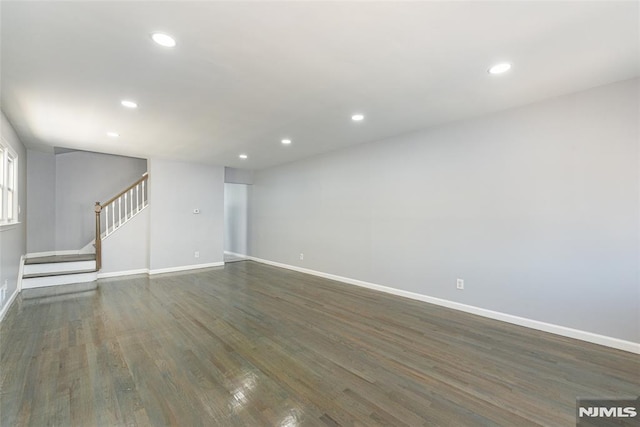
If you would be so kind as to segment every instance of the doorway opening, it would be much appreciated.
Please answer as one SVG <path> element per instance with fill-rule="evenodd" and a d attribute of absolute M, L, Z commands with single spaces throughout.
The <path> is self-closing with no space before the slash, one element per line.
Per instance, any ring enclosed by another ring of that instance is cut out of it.
<path fill-rule="evenodd" d="M 224 183 L 224 263 L 242 261 L 247 260 L 248 248 L 248 214 L 249 184 Z"/>

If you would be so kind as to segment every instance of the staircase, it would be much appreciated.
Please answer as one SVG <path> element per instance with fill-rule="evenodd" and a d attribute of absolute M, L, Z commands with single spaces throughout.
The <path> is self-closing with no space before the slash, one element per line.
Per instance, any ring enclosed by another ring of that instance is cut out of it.
<path fill-rule="evenodd" d="M 102 252 L 101 254 L 102 240 L 106 239 L 148 206 L 147 197 L 147 182 L 148 176 L 145 172 L 143 177 L 104 203 L 96 202 L 95 210 L 96 224 L 96 239 L 90 242 L 83 248 L 72 253 L 39 255 L 35 254 L 29 254 L 25 257 L 22 272 L 21 289 L 29 289 L 70 284 L 83 283 L 95 281 L 101 266 Z"/>
<path fill-rule="evenodd" d="M 34 257 L 27 257 L 24 262 L 22 281 L 22 289 L 27 289 L 76 283 L 81 283 L 94 281 L 97 277 L 96 258 L 96 254 L 80 254 L 76 255 L 57 255 Z"/>

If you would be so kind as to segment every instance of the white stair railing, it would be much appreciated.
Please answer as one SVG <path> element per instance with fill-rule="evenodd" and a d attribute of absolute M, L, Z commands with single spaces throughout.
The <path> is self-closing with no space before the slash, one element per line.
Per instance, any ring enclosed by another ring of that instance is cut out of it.
<path fill-rule="evenodd" d="M 101 269 L 101 241 L 103 237 L 105 238 L 122 226 L 148 205 L 148 190 L 147 186 L 148 176 L 146 172 L 140 179 L 104 203 L 96 202 L 95 208 L 96 218 L 96 238 L 95 242 L 96 252 L 96 260 L 97 268 Z M 101 230 L 104 226 L 104 236 Z"/>
<path fill-rule="evenodd" d="M 108 236 L 123 225 L 142 209 L 147 206 L 147 173 L 141 179 L 107 202 L 101 205 L 105 214 L 103 222 L 104 226 L 104 237 Z"/>

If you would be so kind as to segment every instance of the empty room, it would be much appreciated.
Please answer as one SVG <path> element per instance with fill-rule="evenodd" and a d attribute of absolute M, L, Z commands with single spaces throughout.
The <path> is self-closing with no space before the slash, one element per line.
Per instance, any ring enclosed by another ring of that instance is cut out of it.
<path fill-rule="evenodd" d="M 640 426 L 640 2 L 630 1 L 0 1 L 0 426 Z"/>

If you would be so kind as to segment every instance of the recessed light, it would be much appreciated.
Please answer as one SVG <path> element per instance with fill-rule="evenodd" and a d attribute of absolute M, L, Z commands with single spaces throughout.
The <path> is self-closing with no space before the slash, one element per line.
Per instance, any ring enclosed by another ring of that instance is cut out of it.
<path fill-rule="evenodd" d="M 362 121 L 364 119 L 364 115 L 362 114 L 355 114 L 350 118 L 354 121 Z"/>
<path fill-rule="evenodd" d="M 241 159 L 247 159 L 248 157 L 248 155 L 244 154 L 240 154 L 239 157 Z"/>
<path fill-rule="evenodd" d="M 167 47 L 175 47 L 176 43 L 175 39 L 168 35 L 163 33 L 153 33 L 151 36 L 153 40 L 153 41 L 162 46 Z"/>
<path fill-rule="evenodd" d="M 121 103 L 121 105 L 127 108 L 129 108 L 134 109 L 138 107 L 138 105 L 136 102 L 129 100 L 122 100 Z"/>
<path fill-rule="evenodd" d="M 112 138 L 118 138 L 120 136 L 119 133 L 112 131 L 110 131 L 106 133 L 106 135 Z"/>
<path fill-rule="evenodd" d="M 501 74 L 506 72 L 510 70 L 511 66 L 511 64 L 507 63 L 500 63 L 493 66 L 488 70 L 489 74 Z"/>
<path fill-rule="evenodd" d="M 289 139 L 282 139 L 281 142 L 282 144 L 287 145 L 291 144 L 293 142 Z"/>

